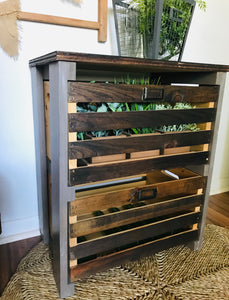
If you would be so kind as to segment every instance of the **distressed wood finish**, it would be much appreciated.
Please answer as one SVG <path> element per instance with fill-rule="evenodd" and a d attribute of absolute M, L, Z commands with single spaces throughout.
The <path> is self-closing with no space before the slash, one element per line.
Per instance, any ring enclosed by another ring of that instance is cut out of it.
<path fill-rule="evenodd" d="M 134 152 L 151 150 L 155 149 L 176 147 L 189 146 L 204 144 L 208 144 L 210 141 L 212 132 L 209 130 L 203 130 L 205 131 L 189 132 L 164 133 L 158 134 L 138 135 L 134 135 L 126 137 L 117 137 L 106 139 L 95 139 L 91 140 L 79 141 L 69 143 L 68 154 L 70 159 L 79 159 L 83 158 L 99 156 L 115 154 L 124 153 L 130 153 Z"/>
<path fill-rule="evenodd" d="M 86 102 L 84 103 L 93 102 L 130 102 L 153 101 L 158 100 L 166 102 L 172 102 L 172 103 L 181 101 L 191 103 L 200 103 L 213 102 L 217 101 L 218 95 L 219 86 L 211 86 L 189 87 L 161 85 L 157 86 L 151 85 L 136 85 L 120 84 L 98 83 L 74 82 L 69 82 L 69 102 Z M 147 87 L 147 94 L 146 98 L 143 98 L 144 90 Z"/>
<path fill-rule="evenodd" d="M 174 246 L 183 243 L 190 243 L 198 238 L 198 230 L 189 230 L 184 232 L 176 234 L 159 239 L 125 250 L 121 251 L 117 253 L 113 253 L 93 260 L 93 261 L 86 262 L 81 264 L 76 267 L 72 267 L 70 270 L 70 280 L 73 282 L 79 279 L 87 276 L 96 272 L 100 272 L 112 266 L 117 266 L 133 260 L 139 259 L 140 257 L 152 255 L 154 253 Z"/>
<path fill-rule="evenodd" d="M 208 156 L 208 151 L 192 152 L 184 154 L 180 154 L 172 156 L 165 156 L 147 159 L 126 160 L 122 162 L 119 162 L 111 164 L 95 165 L 93 166 L 83 167 L 69 171 L 70 175 L 70 185 L 82 184 L 112 179 L 119 178 L 152 171 L 152 169 L 161 169 L 172 168 L 178 166 L 186 166 L 190 164 L 197 165 L 206 164 Z"/>
<path fill-rule="evenodd" d="M 111 202 L 113 207 L 117 207 L 132 203 L 136 200 L 134 196 L 136 191 L 136 183 L 133 183 L 133 187 L 112 192 L 106 192 L 95 195 L 81 197 L 70 203 L 70 216 L 79 215 L 89 213 L 94 211 L 99 210 L 107 209 L 111 207 Z M 205 181 L 203 177 L 199 176 L 194 177 L 181 179 L 179 180 L 173 180 L 165 182 L 160 182 L 137 187 L 137 191 L 146 189 L 157 190 L 156 198 L 155 196 L 153 201 L 157 202 L 161 198 L 168 196 L 185 193 L 190 194 L 195 193 L 196 189 L 204 188 Z"/>
<path fill-rule="evenodd" d="M 120 129 L 154 127 L 156 126 L 180 124 L 197 123 L 211 122 L 214 121 L 215 112 L 215 108 L 198 108 L 194 109 L 167 110 L 149 111 L 141 111 L 119 112 L 79 113 L 75 113 L 69 114 L 69 131 L 72 132 L 76 131 L 77 132 L 89 131 L 98 130 L 103 130 Z"/>
<path fill-rule="evenodd" d="M 142 207 L 134 208 L 118 212 L 100 216 L 94 218 L 83 220 L 71 225 L 70 226 L 71 237 L 75 237 L 80 236 L 87 235 L 91 233 L 102 231 L 117 227 L 158 217 L 180 212 L 187 210 L 191 210 L 200 205 L 203 198 L 203 195 L 195 195 L 193 196 L 188 196 L 161 202 L 160 203 L 150 204 Z"/>
<path fill-rule="evenodd" d="M 206 73 L 223 72 L 229 72 L 229 66 L 224 65 L 204 64 L 200 63 L 178 62 L 168 61 L 137 58 L 122 57 L 109 55 L 101 55 L 81 53 L 59 51 L 55 51 L 33 59 L 29 61 L 30 66 L 37 66 L 46 65 L 54 61 L 62 61 L 77 62 L 78 68 L 82 68 L 86 70 L 98 69 L 103 70 L 107 70 L 132 71 L 139 72 L 137 71 L 150 72 L 165 72 L 166 75 L 171 76 L 168 72 L 178 73 L 182 72 L 184 76 L 188 73 L 194 73 L 195 77 L 203 75 L 204 77 Z M 210 84 L 207 81 L 206 84 Z"/>
<path fill-rule="evenodd" d="M 194 224 L 199 222 L 200 213 L 191 212 L 177 217 L 167 219 L 163 221 L 159 221 L 152 224 L 146 225 L 131 229 L 123 231 L 120 233 L 111 234 L 111 235 L 95 239 L 95 240 L 83 242 L 74 247 L 70 248 L 70 259 L 78 259 L 113 249 L 124 246 L 129 244 L 138 242 L 149 238 L 153 238 L 169 232 L 170 232 L 171 228 L 175 231 L 184 227 L 188 227 Z"/>

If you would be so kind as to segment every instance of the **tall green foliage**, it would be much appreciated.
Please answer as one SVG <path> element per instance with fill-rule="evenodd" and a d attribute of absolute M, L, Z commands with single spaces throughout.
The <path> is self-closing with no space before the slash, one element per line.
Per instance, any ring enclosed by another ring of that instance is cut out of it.
<path fill-rule="evenodd" d="M 169 59 L 175 56 L 180 53 L 182 49 L 183 43 L 189 24 L 191 16 L 191 5 L 182 0 L 165 0 L 164 5 L 161 24 L 160 47 L 159 55 L 163 56 L 164 59 Z M 176 21 L 170 17 L 170 9 L 175 9 L 175 18 L 182 21 Z"/>
<path fill-rule="evenodd" d="M 165 0 L 163 5 L 163 9 L 161 25 L 160 42 L 160 46 L 159 55 L 164 59 L 169 59 L 179 54 L 181 50 L 183 45 L 183 41 L 190 21 L 191 13 L 192 8 L 190 4 L 182 0 Z M 130 6 L 136 10 L 138 14 L 138 21 L 137 28 L 138 32 L 142 35 L 143 41 L 147 41 L 153 40 L 154 25 L 155 15 L 155 4 L 156 0 L 130 0 Z M 206 7 L 206 2 L 202 0 L 197 0 L 198 6 L 205 11 Z M 172 12 L 173 16 L 171 16 L 171 8 Z M 147 47 L 146 43 L 143 47 Z"/>

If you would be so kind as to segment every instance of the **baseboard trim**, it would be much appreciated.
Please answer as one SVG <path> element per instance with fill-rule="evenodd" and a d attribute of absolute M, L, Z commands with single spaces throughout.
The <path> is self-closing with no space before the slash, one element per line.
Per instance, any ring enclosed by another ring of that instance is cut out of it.
<path fill-rule="evenodd" d="M 40 236 L 39 224 L 39 220 L 38 216 L 24 217 L 24 218 L 8 220 L 4 220 L 2 214 L 2 233 L 0 236 L 0 245 L 17 241 L 37 236 Z"/>
<path fill-rule="evenodd" d="M 214 182 L 212 182 L 210 191 L 210 195 L 214 195 L 224 193 L 229 191 L 229 177 L 225 178 L 223 178 L 219 180 L 217 180 Z"/>
<path fill-rule="evenodd" d="M 40 231 L 38 230 L 34 230 L 26 232 L 16 234 L 3 237 L 0 236 L 0 245 L 6 244 L 22 240 L 34 237 L 40 236 Z"/>

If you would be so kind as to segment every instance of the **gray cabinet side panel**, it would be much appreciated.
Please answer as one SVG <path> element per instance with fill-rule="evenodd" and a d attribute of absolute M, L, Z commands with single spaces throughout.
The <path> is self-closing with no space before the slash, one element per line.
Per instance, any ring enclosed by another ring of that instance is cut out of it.
<path fill-rule="evenodd" d="M 35 145 L 36 163 L 36 170 L 37 190 L 40 230 L 44 243 L 49 243 L 49 232 L 48 209 L 48 204 L 47 181 L 47 172 L 46 153 L 45 130 L 44 110 L 43 87 L 43 79 L 41 70 L 35 67 L 31 67 L 32 89 L 33 108 L 34 130 Z"/>
<path fill-rule="evenodd" d="M 62 298 L 72 295 L 74 292 L 74 285 L 69 283 L 68 246 L 68 202 L 74 200 L 75 196 L 75 192 L 74 188 L 68 186 L 68 157 L 67 153 L 68 137 L 68 80 L 75 80 L 76 72 L 76 63 L 63 62 L 61 61 L 50 64 L 49 76 L 50 82 L 50 117 L 51 139 L 51 170 L 52 192 L 52 220 L 53 238 L 52 245 L 54 260 L 53 266 L 56 282 Z"/>
<path fill-rule="evenodd" d="M 197 250 L 201 248 L 202 247 L 204 232 L 205 227 L 206 223 L 206 218 L 209 200 L 211 183 L 214 164 L 218 133 L 220 120 L 220 116 L 222 108 L 223 98 L 224 92 L 227 73 L 223 73 L 219 72 L 220 73 L 217 73 L 215 84 L 216 84 L 220 85 L 220 89 L 217 107 L 216 120 L 215 118 L 214 129 L 214 133 L 211 145 L 211 149 L 209 161 L 209 165 L 206 168 L 206 174 L 202 174 L 208 176 L 207 184 L 205 193 L 205 197 L 203 209 L 202 220 L 200 228 L 200 234 L 199 239 L 194 245 L 194 249 Z"/>

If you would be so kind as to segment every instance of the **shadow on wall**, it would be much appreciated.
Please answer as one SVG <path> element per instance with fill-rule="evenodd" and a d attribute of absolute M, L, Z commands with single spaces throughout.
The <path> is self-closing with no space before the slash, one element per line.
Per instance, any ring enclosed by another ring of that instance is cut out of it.
<path fill-rule="evenodd" d="M 12 194 L 10 189 L 10 185 L 8 181 L 6 180 L 5 176 L 0 175 L 0 210 L 2 226 L 2 234 L 4 234 L 4 226 L 5 216 L 8 214 L 7 211 L 11 210 L 10 201 L 8 201 L 12 198 Z M 6 196 L 7 194 L 7 198 L 6 200 Z M 1 240 L 1 235 L 0 238 Z"/>

